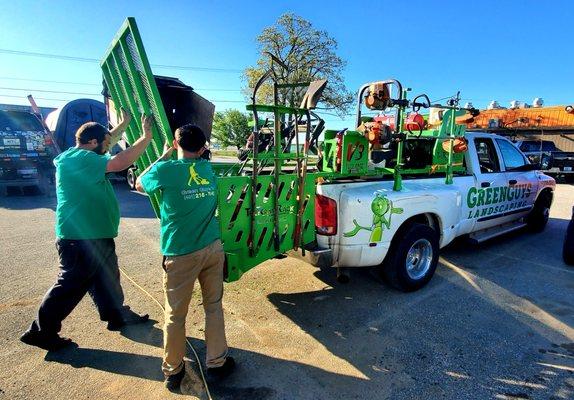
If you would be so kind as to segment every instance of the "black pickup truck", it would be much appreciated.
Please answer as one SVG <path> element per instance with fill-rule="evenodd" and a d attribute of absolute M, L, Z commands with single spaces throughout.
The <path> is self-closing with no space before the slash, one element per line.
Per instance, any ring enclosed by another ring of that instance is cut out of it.
<path fill-rule="evenodd" d="M 539 163 L 541 170 L 550 175 L 573 176 L 574 172 L 574 152 L 564 152 L 557 148 L 554 142 L 547 140 L 518 140 L 515 144 L 528 158 L 531 163 Z"/>
<path fill-rule="evenodd" d="M 31 113 L 19 111 L 6 111 L 0 110 L 0 187 L 16 186 L 23 187 L 40 185 L 42 176 L 47 176 L 53 168 L 52 161 L 55 154 L 54 147 L 49 136 L 47 136 L 39 120 Z"/>

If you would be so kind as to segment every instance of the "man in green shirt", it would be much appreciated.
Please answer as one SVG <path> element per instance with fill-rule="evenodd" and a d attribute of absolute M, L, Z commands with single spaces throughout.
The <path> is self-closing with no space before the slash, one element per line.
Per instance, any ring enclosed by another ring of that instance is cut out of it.
<path fill-rule="evenodd" d="M 124 323 L 123 294 L 120 284 L 114 239 L 117 235 L 120 217 L 118 202 L 106 173 L 125 170 L 142 154 L 152 139 L 151 118 L 142 116 L 143 135 L 132 146 L 112 157 L 107 153 L 113 135 L 121 133 L 129 122 L 130 116 L 122 110 L 123 122 L 111 132 L 95 122 L 84 123 L 76 133 L 76 146 L 65 151 L 55 158 L 57 198 L 56 221 L 56 247 L 59 255 L 60 271 L 57 281 L 47 292 L 39 308 L 37 317 L 21 338 L 22 342 L 49 350 L 54 350 L 72 344 L 71 340 L 59 336 L 62 321 L 69 315 L 88 291 L 92 296 L 102 319 L 108 321 L 108 328 L 112 329 Z M 149 318 L 132 313 L 137 316 L 133 322 L 143 322 Z"/>
<path fill-rule="evenodd" d="M 161 249 L 164 256 L 165 319 L 164 330 L 164 354 L 162 368 L 167 389 L 177 391 L 185 373 L 183 358 L 185 354 L 185 323 L 195 281 L 199 280 L 201 286 L 205 316 L 206 363 L 208 374 L 222 378 L 232 372 L 235 362 L 228 354 L 222 306 L 224 254 L 220 238 L 219 225 L 215 215 L 217 203 L 216 179 L 210 162 L 200 156 L 205 152 L 206 137 L 199 127 L 192 125 L 185 125 L 176 130 L 172 148 L 168 147 L 160 159 L 140 175 L 136 182 L 136 190 L 150 194 L 160 191 L 162 199 L 160 211 Z M 177 150 L 177 160 L 169 160 L 173 149 Z"/>

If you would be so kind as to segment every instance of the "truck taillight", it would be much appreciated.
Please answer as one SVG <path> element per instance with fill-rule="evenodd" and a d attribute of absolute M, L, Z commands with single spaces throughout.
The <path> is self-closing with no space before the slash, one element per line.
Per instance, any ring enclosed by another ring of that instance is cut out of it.
<path fill-rule="evenodd" d="M 316 195 L 315 200 L 315 221 L 316 231 L 318 234 L 330 236 L 337 234 L 337 204 L 333 199 L 320 195 Z"/>

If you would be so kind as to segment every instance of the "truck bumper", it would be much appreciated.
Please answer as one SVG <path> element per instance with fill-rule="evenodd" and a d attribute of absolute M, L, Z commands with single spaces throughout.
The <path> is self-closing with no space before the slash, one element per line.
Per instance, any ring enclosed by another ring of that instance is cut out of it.
<path fill-rule="evenodd" d="M 325 267 L 329 267 L 333 266 L 333 254 L 331 249 L 327 248 L 320 248 L 316 246 L 311 246 L 313 247 L 306 248 L 304 252 L 305 254 L 300 250 L 296 251 L 290 251 L 289 254 L 291 256 L 302 260 L 310 264 L 320 268 Z"/>

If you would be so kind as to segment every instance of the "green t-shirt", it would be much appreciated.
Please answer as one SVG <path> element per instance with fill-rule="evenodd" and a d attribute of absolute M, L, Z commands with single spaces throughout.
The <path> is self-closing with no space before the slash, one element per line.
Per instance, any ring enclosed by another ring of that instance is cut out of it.
<path fill-rule="evenodd" d="M 220 238 L 219 224 L 215 216 L 217 203 L 216 190 L 216 178 L 211 165 L 209 161 L 202 159 L 179 159 L 159 162 L 141 177 L 141 183 L 146 193 L 151 194 L 157 191 L 161 192 L 162 201 L 160 206 L 161 244 L 162 253 L 166 256 L 174 256 L 188 254 L 203 248 Z"/>
<path fill-rule="evenodd" d="M 113 189 L 105 174 L 108 161 L 112 158 L 108 155 L 99 155 L 92 151 L 73 147 L 63 152 L 54 159 L 56 170 L 57 207 L 56 212 L 56 236 L 63 239 L 96 239 L 113 238 L 117 236 L 120 217 L 119 206 Z"/>

